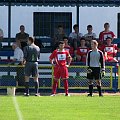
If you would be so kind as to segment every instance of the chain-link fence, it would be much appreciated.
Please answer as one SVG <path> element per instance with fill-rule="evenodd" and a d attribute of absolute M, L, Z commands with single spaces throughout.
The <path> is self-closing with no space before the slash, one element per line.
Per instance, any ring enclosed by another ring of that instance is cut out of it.
<path fill-rule="evenodd" d="M 19 65 L 0 65 L 0 86 L 3 87 L 13 86 L 20 87 L 24 87 L 24 67 Z M 68 70 L 69 70 L 69 89 L 88 89 L 88 81 L 86 77 L 87 75 L 87 70 L 86 66 L 80 65 L 82 66 L 76 65 L 72 66 L 70 66 Z M 41 65 L 40 63 L 39 68 L 39 85 L 41 89 L 50 89 L 52 88 L 53 78 L 53 69 L 51 65 L 45 65 L 47 64 Z M 102 79 L 102 88 L 105 89 L 118 89 L 116 88 L 120 89 L 120 77 L 117 78 L 116 75 L 116 73 L 114 69 L 116 69 L 116 66 L 106 66 L 105 72 L 106 72 L 105 78 L 104 76 Z M 30 87 L 34 87 L 34 82 L 32 77 L 30 77 Z M 63 83 L 61 79 L 59 82 L 58 88 L 62 89 L 63 87 Z M 94 81 L 94 86 L 96 86 L 96 84 Z M 119 68 L 119 73 L 120 71 L 120 66 Z M 118 82 L 118 86 L 116 87 L 116 86 Z"/>
<path fill-rule="evenodd" d="M 87 67 L 85 66 L 70 66 L 69 71 L 69 80 L 68 78 L 69 82 L 69 89 L 88 89 L 88 85 L 87 74 Z M 112 73 L 113 73 L 112 68 L 112 66 L 106 66 L 105 73 L 106 71 L 106 76 L 103 78 L 102 78 L 101 82 L 102 80 L 102 85 L 103 89 L 112 89 L 112 87 L 113 81 L 112 83 L 113 78 Z M 61 79 L 59 83 L 59 88 L 63 88 L 63 83 Z M 94 82 L 94 86 L 96 86 L 95 80 Z"/>
<path fill-rule="evenodd" d="M 15 86 L 21 88 L 19 87 L 24 87 L 24 66 L 16 65 L 0 65 L 0 86 L 3 87 Z M 52 75 L 53 77 L 52 73 L 53 74 L 52 70 L 52 66 L 39 66 L 39 84 L 40 88 L 51 88 L 52 84 Z M 30 83 L 29 81 L 30 87 L 32 87 L 34 86 L 34 81 L 31 75 L 30 79 Z"/>

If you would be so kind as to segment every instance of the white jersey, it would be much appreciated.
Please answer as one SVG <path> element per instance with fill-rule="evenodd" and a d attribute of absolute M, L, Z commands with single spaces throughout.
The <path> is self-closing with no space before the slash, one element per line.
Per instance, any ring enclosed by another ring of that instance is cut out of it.
<path fill-rule="evenodd" d="M 96 34 L 94 33 L 88 33 L 83 36 L 87 39 L 93 40 L 92 39 L 96 38 Z"/>
<path fill-rule="evenodd" d="M 23 52 L 18 46 L 14 51 L 14 59 L 16 59 L 16 61 L 23 61 Z"/>
<path fill-rule="evenodd" d="M 70 32 L 69 38 L 76 39 L 80 38 L 84 35 L 82 33 L 78 33 L 78 34 L 74 32 L 72 32 L 71 34 Z"/>

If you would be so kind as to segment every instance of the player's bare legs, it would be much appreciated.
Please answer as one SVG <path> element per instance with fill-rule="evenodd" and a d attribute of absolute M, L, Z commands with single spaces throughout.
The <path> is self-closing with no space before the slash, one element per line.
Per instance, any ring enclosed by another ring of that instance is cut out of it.
<path fill-rule="evenodd" d="M 24 95 L 27 96 L 29 96 L 29 76 L 25 76 L 25 91 Z"/>
<path fill-rule="evenodd" d="M 67 79 L 63 79 L 65 92 L 65 96 L 68 96 L 68 80 Z"/>
<path fill-rule="evenodd" d="M 38 76 L 36 76 L 32 79 L 34 79 L 35 87 L 35 96 L 40 96 L 39 91 L 39 85 Z"/>
<path fill-rule="evenodd" d="M 56 90 L 58 85 L 58 80 L 60 79 L 54 78 L 52 89 L 52 95 L 55 95 L 56 94 Z"/>

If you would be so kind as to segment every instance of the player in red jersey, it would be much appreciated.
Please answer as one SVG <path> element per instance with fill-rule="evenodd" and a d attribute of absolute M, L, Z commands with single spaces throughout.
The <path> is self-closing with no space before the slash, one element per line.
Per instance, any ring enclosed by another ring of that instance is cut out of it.
<path fill-rule="evenodd" d="M 105 23 L 104 26 L 104 31 L 100 32 L 99 36 L 99 40 L 103 42 L 104 43 L 106 43 L 106 38 L 111 37 L 112 39 L 116 37 L 115 36 L 113 32 L 109 30 L 110 26 L 109 23 Z"/>
<path fill-rule="evenodd" d="M 73 47 L 71 47 L 68 43 L 68 37 L 63 37 L 63 40 L 65 44 L 64 49 L 70 53 L 71 57 L 74 57 L 74 51 Z"/>
<path fill-rule="evenodd" d="M 104 52 L 104 48 L 106 44 L 103 44 L 102 41 L 97 41 L 98 43 L 98 49 L 102 51 L 103 52 Z"/>
<path fill-rule="evenodd" d="M 105 54 L 105 60 L 108 62 L 118 62 L 116 58 L 115 57 L 116 54 L 118 49 L 117 46 L 117 45 L 110 43 L 112 42 L 112 38 L 108 37 L 106 40 L 107 44 L 104 46 L 103 50 Z"/>
<path fill-rule="evenodd" d="M 68 77 L 68 70 L 67 66 L 68 68 L 70 64 L 72 59 L 68 51 L 67 52 L 64 48 L 65 45 L 63 41 L 60 41 L 59 44 L 59 48 L 53 51 L 54 52 L 50 55 L 49 59 L 51 63 L 54 67 L 54 80 L 52 90 L 52 95 L 50 96 L 55 96 L 58 83 L 58 81 L 61 77 L 62 81 L 63 79 L 65 91 L 65 96 L 66 96 L 70 95 L 68 93 L 68 79 L 67 81 Z"/>
<path fill-rule="evenodd" d="M 80 47 L 78 47 L 76 53 L 77 61 L 86 62 L 86 59 L 87 53 L 89 49 L 85 44 L 86 44 L 86 42 L 84 38 L 81 38 L 80 43 Z"/>

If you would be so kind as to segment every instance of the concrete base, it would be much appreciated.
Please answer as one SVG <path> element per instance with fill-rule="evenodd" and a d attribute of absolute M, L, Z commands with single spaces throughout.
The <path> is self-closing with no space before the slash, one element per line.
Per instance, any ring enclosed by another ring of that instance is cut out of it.
<path fill-rule="evenodd" d="M 7 95 L 15 96 L 16 87 L 10 87 L 8 88 L 7 89 Z"/>

